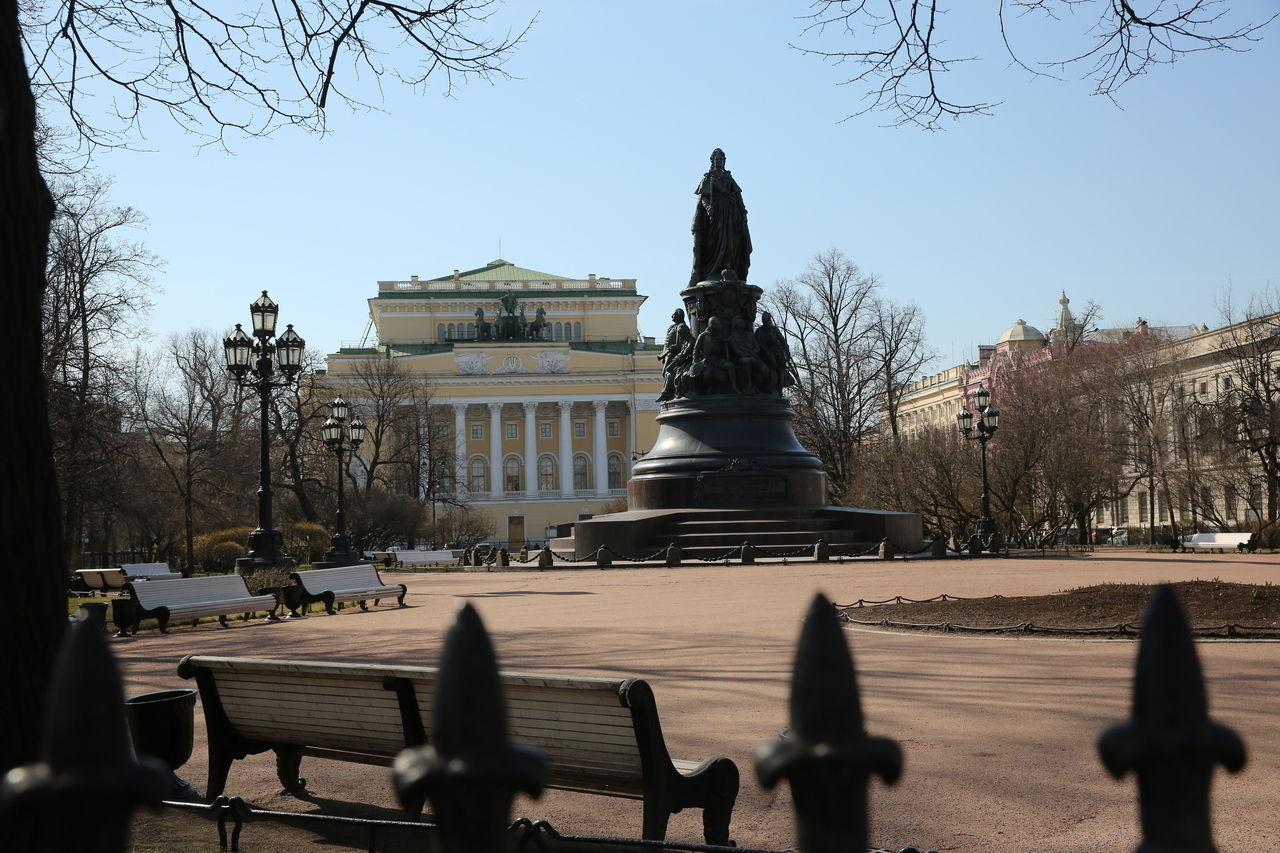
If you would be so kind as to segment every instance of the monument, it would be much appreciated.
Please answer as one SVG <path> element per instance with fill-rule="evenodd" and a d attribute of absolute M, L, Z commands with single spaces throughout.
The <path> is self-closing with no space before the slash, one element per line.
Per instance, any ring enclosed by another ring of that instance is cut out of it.
<path fill-rule="evenodd" d="M 749 540 L 755 546 L 783 548 L 814 544 L 820 538 L 849 550 L 888 539 L 896 548 L 917 551 L 923 546 L 920 515 L 828 506 L 826 474 L 819 459 L 799 444 L 791 424 L 794 414 L 784 392 L 796 379 L 786 338 L 768 313 L 757 311 L 762 289 L 746 282 L 752 247 L 741 189 L 725 166 L 725 153 L 717 148 L 695 192 L 698 198 L 692 225 L 694 258 L 690 282 L 680 293 L 684 307 L 673 312 L 660 358 L 664 375 L 658 435 L 652 450 L 635 466 L 628 487 L 628 511 L 577 522 L 572 543 L 579 559 L 606 545 L 618 553 L 634 555 L 645 549 L 670 544 L 721 551 Z"/>

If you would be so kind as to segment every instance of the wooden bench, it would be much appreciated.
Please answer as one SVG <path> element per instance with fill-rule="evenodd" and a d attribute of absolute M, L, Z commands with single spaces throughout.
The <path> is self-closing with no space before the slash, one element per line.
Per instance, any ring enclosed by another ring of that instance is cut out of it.
<path fill-rule="evenodd" d="M 1257 544 L 1256 534 L 1248 532 L 1240 533 L 1223 533 L 1197 533 L 1184 537 L 1182 544 L 1184 549 L 1205 550 L 1215 550 L 1221 553 L 1227 548 L 1252 553 L 1256 550 Z"/>
<path fill-rule="evenodd" d="M 161 582 L 130 582 L 123 587 L 132 604 L 132 612 L 126 622 L 131 630 L 122 625 L 119 634 L 137 633 L 140 622 L 147 617 L 157 619 L 161 633 L 166 633 L 170 620 L 218 616 L 220 625 L 225 628 L 227 614 L 269 611 L 269 618 L 274 618 L 278 602 L 274 595 L 252 595 L 243 577 L 238 575 L 216 576 L 178 579 Z"/>
<path fill-rule="evenodd" d="M 303 794 L 306 782 L 298 776 L 302 755 L 389 766 L 401 749 L 426 743 L 435 687 L 436 669 L 187 655 L 177 667 L 180 677 L 195 679 L 201 695 L 208 736 L 209 772 L 206 800 L 222 794 L 232 761 L 273 749 L 280 783 L 293 794 Z M 698 762 L 671 759 L 665 744 L 652 691 L 643 680 L 502 673 L 512 741 L 540 748 L 549 758 L 549 787 L 643 800 L 643 838 L 664 840 L 669 816 L 685 808 L 703 808 L 704 835 L 709 844 L 730 844 L 729 824 L 739 785 L 737 766 L 720 755 Z M 420 804 L 406 809 L 416 818 Z"/>
<path fill-rule="evenodd" d="M 173 572 L 168 563 L 162 562 L 154 562 L 152 563 L 121 564 L 121 571 L 131 580 L 139 579 L 158 580 L 178 579 L 182 577 L 181 572 Z"/>
<path fill-rule="evenodd" d="M 459 559 L 452 550 L 406 550 L 390 552 L 393 559 L 401 566 L 454 564 Z"/>
<path fill-rule="evenodd" d="M 122 590 L 128 579 L 123 571 L 119 568 L 109 568 L 105 569 L 85 569 L 77 570 L 76 574 L 89 589 L 105 593 Z"/>
<path fill-rule="evenodd" d="M 396 595 L 398 606 L 405 607 L 404 600 L 407 590 L 404 584 L 387 585 L 382 580 L 376 568 L 369 564 L 357 564 L 349 566 L 294 572 L 289 576 L 301 590 L 299 606 L 305 611 L 313 602 L 322 602 L 328 615 L 335 615 L 334 605 L 338 602 L 357 601 L 362 610 L 368 610 L 366 601 L 373 599 L 375 606 L 381 598 Z M 299 615 L 297 608 L 291 608 L 290 616 L 295 617 Z"/>

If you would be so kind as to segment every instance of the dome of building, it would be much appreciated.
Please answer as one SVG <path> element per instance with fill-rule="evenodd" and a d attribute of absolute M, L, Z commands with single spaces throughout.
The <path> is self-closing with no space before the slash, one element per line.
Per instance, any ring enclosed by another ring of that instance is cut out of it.
<path fill-rule="evenodd" d="M 1027 324 L 1024 320 L 1019 319 L 1016 323 L 1000 335 L 997 341 L 997 347 L 1001 344 L 1025 344 L 1025 342 L 1034 342 L 1039 345 L 1043 345 L 1048 342 L 1046 336 L 1036 328 Z"/>

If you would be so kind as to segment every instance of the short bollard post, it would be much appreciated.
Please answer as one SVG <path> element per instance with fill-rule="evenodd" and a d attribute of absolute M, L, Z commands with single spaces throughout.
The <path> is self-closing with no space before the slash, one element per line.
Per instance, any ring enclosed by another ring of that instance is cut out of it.
<path fill-rule="evenodd" d="M 595 561 L 596 566 L 602 568 L 612 566 L 612 553 L 606 545 L 602 545 L 596 550 Z"/>
<path fill-rule="evenodd" d="M 814 561 L 820 563 L 830 562 L 830 547 L 824 538 L 819 538 L 814 548 Z"/>
<path fill-rule="evenodd" d="M 680 547 L 673 542 L 668 548 L 666 552 L 666 567 L 673 567 L 681 565 L 682 556 Z"/>
<path fill-rule="evenodd" d="M 509 567 L 509 552 L 504 547 L 497 550 L 496 565 L 499 567 Z"/>
<path fill-rule="evenodd" d="M 550 548 L 548 547 L 542 549 L 538 557 L 538 567 L 541 569 L 554 567 L 553 556 Z"/>
<path fill-rule="evenodd" d="M 740 560 L 743 565 L 755 564 L 755 550 L 749 541 L 744 541 L 740 549 Z"/>
<path fill-rule="evenodd" d="M 521 562 L 529 562 L 529 550 L 527 544 L 522 547 L 519 553 L 519 558 Z"/>
<path fill-rule="evenodd" d="M 880 559 L 891 560 L 896 554 L 896 550 L 890 541 L 886 539 L 879 544 L 878 556 Z"/>
<path fill-rule="evenodd" d="M 931 556 L 937 558 L 947 556 L 947 543 L 944 538 L 938 537 L 933 540 L 930 547 Z"/>

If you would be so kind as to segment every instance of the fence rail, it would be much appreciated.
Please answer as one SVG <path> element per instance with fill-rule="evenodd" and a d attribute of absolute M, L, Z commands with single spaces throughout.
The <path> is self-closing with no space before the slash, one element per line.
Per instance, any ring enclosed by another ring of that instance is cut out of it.
<path fill-rule="evenodd" d="M 72 627 L 57 664 L 46 714 L 48 729 L 40 763 L 10 771 L 0 787 L 0 820 L 14 849 L 120 853 L 127 849 L 127 828 L 135 806 L 160 803 L 172 777 L 152 759 L 133 759 L 125 730 L 120 679 L 103 630 L 105 605 L 88 605 L 87 616 Z M 430 799 L 438 833 L 426 833 L 422 847 L 452 853 L 495 853 L 508 850 L 512 831 L 537 838 L 536 849 L 617 850 L 667 847 L 691 852 L 732 849 L 590 836 L 561 836 L 543 822 L 510 821 L 510 803 L 517 790 L 536 797 L 545 782 L 546 760 L 535 750 L 510 742 L 505 704 L 490 638 L 472 604 L 465 604 L 449 630 L 441 658 L 430 743 L 401 751 L 391 775 L 402 804 Z M 1214 853 L 1210 819 L 1210 783 L 1217 764 L 1235 773 L 1245 765 L 1246 747 L 1235 731 L 1207 717 L 1207 695 L 1191 631 L 1172 586 L 1156 586 L 1144 617 L 1135 670 L 1131 718 L 1105 730 L 1096 743 L 1103 766 L 1113 777 L 1136 775 L 1142 840 L 1139 850 L 1166 853 Z M 794 658 L 788 729 L 759 752 L 755 772 L 762 787 L 790 784 L 796 817 L 797 848 L 804 853 L 849 853 L 868 849 L 868 781 L 873 774 L 893 785 L 902 771 L 902 748 L 891 738 L 866 734 L 854 660 L 835 606 L 819 594 L 813 599 L 803 625 Z M 239 825 L 245 818 L 270 819 L 281 814 L 248 809 L 225 797 L 205 808 L 218 811 L 222 849 L 237 846 Z M 374 837 L 379 821 L 365 821 Z M 227 839 L 228 817 L 237 824 Z"/>

